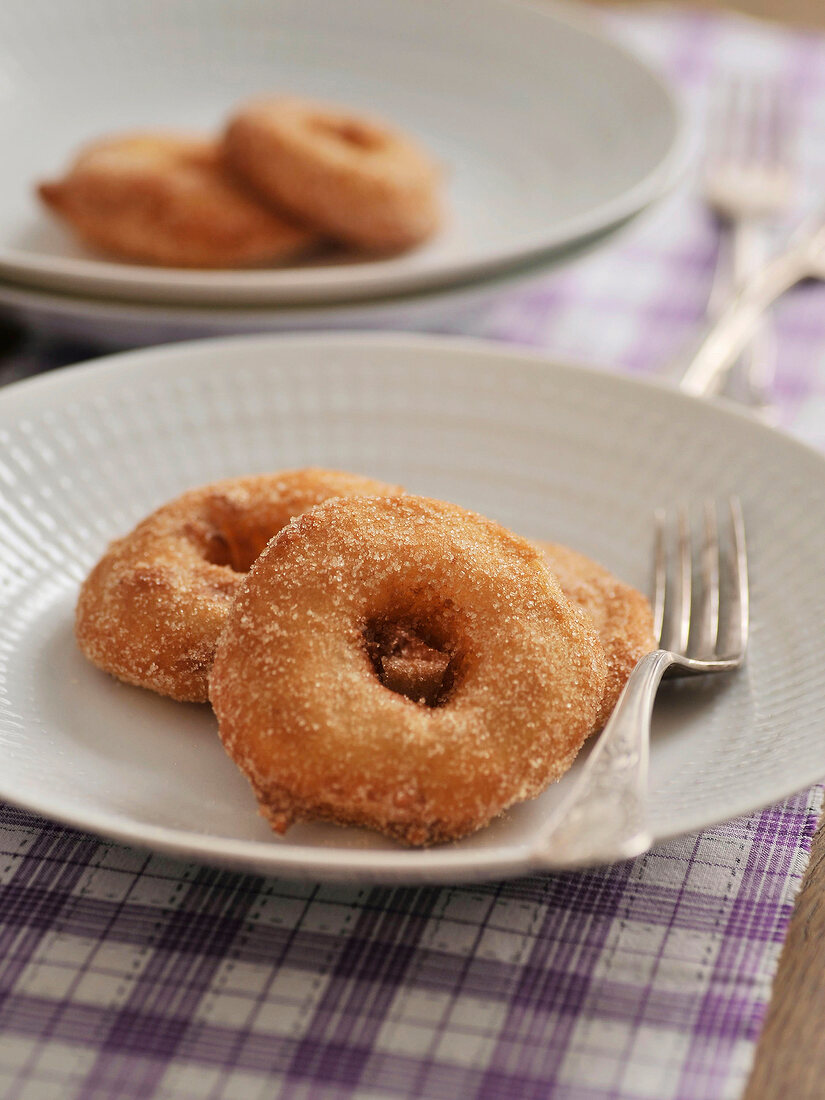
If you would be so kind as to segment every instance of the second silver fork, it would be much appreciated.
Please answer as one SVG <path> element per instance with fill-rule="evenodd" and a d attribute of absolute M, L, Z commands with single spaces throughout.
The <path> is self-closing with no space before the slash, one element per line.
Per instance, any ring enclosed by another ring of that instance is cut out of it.
<path fill-rule="evenodd" d="M 789 166 L 787 121 L 782 92 L 776 82 L 745 76 L 728 79 L 721 83 L 712 105 L 702 185 L 703 198 L 719 220 L 721 229 L 716 267 L 708 307 L 708 317 L 717 319 L 733 294 L 768 257 L 768 227 L 785 213 L 792 199 L 792 174 Z M 731 374 L 733 396 L 746 401 L 757 414 L 770 418 L 772 402 L 770 396 L 775 367 L 776 350 L 772 324 L 764 318 Z"/>

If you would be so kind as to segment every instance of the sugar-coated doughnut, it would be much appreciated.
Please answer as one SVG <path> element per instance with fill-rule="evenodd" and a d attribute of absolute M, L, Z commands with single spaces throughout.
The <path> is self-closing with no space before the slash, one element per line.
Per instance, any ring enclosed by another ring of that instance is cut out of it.
<path fill-rule="evenodd" d="M 290 97 L 254 101 L 240 108 L 225 127 L 224 144 L 227 160 L 234 170 L 266 199 L 325 234 L 360 249 L 380 251 L 399 250 L 417 244 L 433 234 L 442 220 L 438 168 L 412 140 L 380 122 L 327 105 Z"/>
<path fill-rule="evenodd" d="M 610 716 L 633 668 L 640 658 L 657 648 L 652 610 L 646 597 L 636 589 L 620 581 L 606 569 L 586 556 L 564 546 L 547 542 L 539 542 L 550 570 L 559 582 L 566 596 L 589 615 L 598 634 L 606 656 L 607 674 L 604 695 L 596 725 L 600 729 Z"/>
<path fill-rule="evenodd" d="M 194 137 L 160 133 L 136 133 L 104 139 L 82 150 L 63 179 L 39 184 L 38 193 L 47 206 L 71 225 L 84 241 L 116 257 L 175 267 L 222 268 L 289 260 L 318 242 L 317 235 L 267 207 L 225 167 L 219 142 Z"/>
<path fill-rule="evenodd" d="M 422 845 L 454 839 L 480 828 L 513 803 L 535 796 L 567 769 L 592 728 L 602 700 L 605 672 L 603 651 L 587 618 L 567 601 L 535 546 L 487 519 L 454 505 L 412 496 L 329 500 L 287 525 L 254 563 L 230 610 L 210 675 L 210 697 L 226 749 L 250 780 L 262 812 L 279 833 L 298 820 L 321 820 L 376 829 L 409 844 Z"/>
<path fill-rule="evenodd" d="M 182 701 L 206 702 L 207 680 L 217 641 L 242 578 L 269 539 L 294 517 L 329 497 L 398 493 L 399 487 L 351 474 L 317 469 L 303 469 L 220 481 L 186 493 L 149 515 L 128 536 L 112 543 L 83 584 L 76 609 L 76 638 L 83 653 L 98 667 L 125 681 Z"/>

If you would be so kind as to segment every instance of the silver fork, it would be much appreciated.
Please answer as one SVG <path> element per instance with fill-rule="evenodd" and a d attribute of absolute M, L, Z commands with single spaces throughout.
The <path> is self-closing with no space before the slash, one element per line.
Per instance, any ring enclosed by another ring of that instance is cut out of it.
<path fill-rule="evenodd" d="M 706 328 L 679 379 L 678 386 L 684 392 L 704 397 L 717 392 L 739 356 L 748 345 L 765 313 L 781 295 L 806 278 L 825 280 L 825 208 L 805 218 L 782 249 L 752 273 L 726 306 L 719 318 Z"/>
<path fill-rule="evenodd" d="M 785 213 L 792 200 L 792 174 L 789 162 L 786 117 L 781 91 L 777 83 L 757 78 L 730 78 L 721 84 L 711 116 L 702 185 L 703 199 L 716 214 L 722 227 L 715 272 L 708 307 L 708 317 L 716 320 L 735 291 L 740 289 L 747 277 L 767 259 L 767 225 Z M 770 321 L 763 320 L 731 373 L 730 380 L 738 384 L 738 396 L 764 416 L 770 415 L 770 391 L 775 369 L 775 341 Z"/>
<path fill-rule="evenodd" d="M 716 502 L 705 502 L 703 534 L 698 551 L 692 536 L 687 508 L 677 511 L 675 539 L 668 537 L 669 526 L 666 514 L 657 512 L 654 557 L 655 586 L 654 617 L 659 647 L 637 663 L 613 712 L 574 786 L 536 837 L 532 853 L 537 863 L 546 868 L 581 866 L 633 857 L 647 850 L 652 842 L 646 815 L 650 723 L 654 701 L 662 678 L 729 672 L 743 665 L 748 637 L 748 575 L 744 524 L 740 502 L 735 496 L 728 501 L 728 554 L 721 551 Z M 693 575 L 699 579 L 698 592 L 694 592 Z M 719 580 L 724 570 L 727 582 Z"/>

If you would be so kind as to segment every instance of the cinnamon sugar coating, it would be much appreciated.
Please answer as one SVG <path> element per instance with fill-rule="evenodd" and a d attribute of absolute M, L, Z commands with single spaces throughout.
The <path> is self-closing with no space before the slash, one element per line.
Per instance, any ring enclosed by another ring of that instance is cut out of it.
<path fill-rule="evenodd" d="M 514 803 L 537 795 L 568 768 L 594 724 L 604 692 L 605 664 L 601 646 L 587 618 L 567 601 L 536 547 L 491 521 L 457 506 L 413 496 L 329 500 L 294 520 L 270 542 L 239 589 L 220 640 L 210 678 L 210 695 L 226 750 L 250 780 L 263 813 L 279 833 L 296 821 L 317 819 L 373 828 L 414 846 L 450 840 L 477 830 Z M 410 681 L 410 662 L 426 663 L 431 702 L 414 700 L 395 688 Z"/>
<path fill-rule="evenodd" d="M 40 183 L 37 193 L 46 205 L 67 222 L 87 243 L 116 257 L 174 267 L 219 268 L 252 265 L 294 258 L 317 242 L 318 236 L 269 208 L 233 176 L 224 164 L 219 143 L 210 140 L 166 133 L 135 133 L 103 139 L 82 150 L 61 180 Z"/>
<path fill-rule="evenodd" d="M 643 594 L 619 580 L 606 569 L 586 556 L 564 546 L 547 542 L 537 542 L 551 572 L 555 576 L 568 599 L 584 610 L 592 621 L 603 647 L 607 664 L 607 673 L 604 696 L 595 728 L 600 729 L 610 716 L 634 666 L 644 656 L 657 648 L 651 606 Z"/>
<path fill-rule="evenodd" d="M 438 169 L 428 156 L 408 137 L 380 122 L 325 104 L 284 96 L 250 102 L 234 113 L 225 130 L 224 147 L 228 164 L 265 199 L 331 238 L 364 250 L 393 251 L 410 247 L 434 234 L 442 218 Z"/>
<path fill-rule="evenodd" d="M 294 517 L 331 497 L 399 493 L 399 487 L 351 474 L 318 469 L 303 469 L 264 475 L 227 479 L 185 493 L 148 516 L 127 536 L 112 543 L 83 584 L 76 608 L 75 632 L 79 646 L 91 662 L 120 679 L 181 701 L 207 702 L 207 678 L 218 639 L 234 597 L 247 571 L 271 537 Z"/>

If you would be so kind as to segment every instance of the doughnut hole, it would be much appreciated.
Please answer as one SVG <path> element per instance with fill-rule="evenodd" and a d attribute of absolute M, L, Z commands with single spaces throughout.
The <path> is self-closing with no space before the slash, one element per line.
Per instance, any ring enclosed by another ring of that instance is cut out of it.
<path fill-rule="evenodd" d="M 246 503 L 218 493 L 206 499 L 197 520 L 189 525 L 187 534 L 204 560 L 210 564 L 229 568 L 235 573 L 246 574 L 268 543 L 290 519 L 289 513 L 273 514 L 273 509 L 266 507 L 250 508 Z"/>
<path fill-rule="evenodd" d="M 361 151 L 367 152 L 381 150 L 386 144 L 384 136 L 377 130 L 358 120 L 343 118 L 335 118 L 323 115 L 316 115 L 309 120 L 309 126 L 315 133 L 325 136 Z"/>
<path fill-rule="evenodd" d="M 237 573 L 244 574 L 248 572 L 254 562 L 263 550 L 270 538 L 277 534 L 278 529 L 273 530 L 256 528 L 246 531 L 239 529 L 221 529 L 214 528 L 207 532 L 203 541 L 203 558 L 210 564 L 227 567 Z"/>
<path fill-rule="evenodd" d="M 229 120 L 224 139 L 225 156 L 234 171 L 275 208 L 289 211 L 297 221 L 312 227 L 336 243 L 372 252 L 393 252 L 419 244 L 433 234 L 442 222 L 441 173 L 433 161 L 416 143 L 387 125 L 310 101 L 283 97 L 246 104 Z"/>
<path fill-rule="evenodd" d="M 455 664 L 451 654 L 442 641 L 420 624 L 410 620 L 391 620 L 371 620 L 364 629 L 364 637 L 368 655 L 378 679 L 389 690 L 406 697 L 416 704 L 432 707 L 440 706 L 448 700 L 455 678 Z"/>

